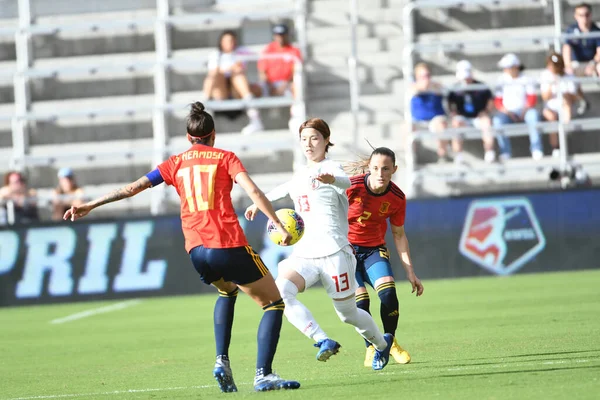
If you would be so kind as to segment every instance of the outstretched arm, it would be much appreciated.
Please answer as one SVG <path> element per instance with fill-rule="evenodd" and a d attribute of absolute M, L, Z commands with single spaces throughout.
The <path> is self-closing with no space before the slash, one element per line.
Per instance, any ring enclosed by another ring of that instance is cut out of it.
<path fill-rule="evenodd" d="M 405 233 L 404 226 L 396 226 L 391 223 L 391 228 L 395 245 L 404 269 L 407 275 L 407 279 L 411 282 L 413 294 L 416 290 L 416 295 L 418 296 L 422 295 L 424 289 L 421 282 L 414 272 L 410 255 L 409 243 Z"/>
<path fill-rule="evenodd" d="M 247 172 L 241 172 L 237 174 L 235 179 L 238 184 L 243 188 L 254 203 L 254 206 L 261 210 L 270 220 L 272 220 L 279 231 L 282 235 L 284 244 L 287 245 L 291 241 L 292 237 L 287 231 L 276 214 L 270 201 L 252 180 Z M 247 209 L 246 214 L 249 213 Z"/>
<path fill-rule="evenodd" d="M 350 187 L 351 185 L 350 179 L 341 166 L 340 166 L 332 171 L 319 174 L 316 179 L 324 183 L 333 185 L 342 191 L 344 191 Z"/>
<path fill-rule="evenodd" d="M 133 196 L 152 186 L 150 179 L 146 176 L 143 176 L 135 181 L 106 195 L 99 198 L 78 206 L 71 206 L 71 208 L 65 212 L 63 219 L 74 221 L 85 216 L 94 209 L 102 205 L 128 198 Z"/>

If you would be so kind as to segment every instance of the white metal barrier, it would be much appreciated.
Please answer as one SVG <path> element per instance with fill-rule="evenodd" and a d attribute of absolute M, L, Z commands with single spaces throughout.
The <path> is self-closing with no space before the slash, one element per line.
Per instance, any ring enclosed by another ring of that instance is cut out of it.
<path fill-rule="evenodd" d="M 169 150 L 166 117 L 169 112 L 184 108 L 187 104 L 176 104 L 170 101 L 169 70 L 179 65 L 200 64 L 200 59 L 172 58 L 169 28 L 175 26 L 211 23 L 224 20 L 235 21 L 293 18 L 302 54 L 306 55 L 306 20 L 307 0 L 294 0 L 291 8 L 281 8 L 280 2 L 264 1 L 265 7 L 248 13 L 235 12 L 171 15 L 171 0 L 156 0 L 156 18 L 90 21 L 72 24 L 34 24 L 30 0 L 18 0 L 18 28 L 0 28 L 0 35 L 14 34 L 17 55 L 16 70 L 0 72 L 5 75 L 13 75 L 15 114 L 10 116 L 0 116 L 0 119 L 11 119 L 13 136 L 13 168 L 23 169 L 33 160 L 29 156 L 28 123 L 34 121 L 53 121 L 61 118 L 80 117 L 95 118 L 99 116 L 115 115 L 130 116 L 139 113 L 152 113 L 153 129 L 153 160 L 155 164 L 164 160 Z M 81 109 L 49 113 L 31 112 L 31 100 L 29 84 L 31 79 L 84 73 L 95 74 L 101 71 L 122 71 L 134 73 L 143 70 L 152 72 L 154 83 L 154 105 L 117 106 L 103 109 Z M 31 38 L 36 35 L 56 34 L 66 32 L 124 29 L 135 31 L 144 28 L 153 27 L 155 44 L 155 60 L 150 62 L 125 63 L 121 65 L 99 64 L 56 68 L 32 68 Z M 294 83 L 297 89 L 295 99 L 284 97 L 262 98 L 249 100 L 206 101 L 206 108 L 214 111 L 242 109 L 248 107 L 264 108 L 294 106 L 297 119 L 305 119 L 304 95 L 305 91 L 304 71 L 301 60 L 294 59 Z M 156 190 L 153 194 L 151 213 L 159 213 L 164 206 L 164 191 Z M 240 57 L 240 61 L 267 58 L 290 58 L 289 54 L 268 56 L 249 55 Z M 269 7 L 276 3 L 279 7 Z"/>

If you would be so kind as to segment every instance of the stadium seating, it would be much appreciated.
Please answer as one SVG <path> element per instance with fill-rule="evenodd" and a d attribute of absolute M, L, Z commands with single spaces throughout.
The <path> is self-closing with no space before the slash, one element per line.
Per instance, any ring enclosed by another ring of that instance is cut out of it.
<path fill-rule="evenodd" d="M 12 167 L 25 167 L 30 178 L 30 185 L 39 189 L 43 198 L 56 183 L 56 169 L 71 166 L 88 194 L 92 195 L 137 178 L 156 162 L 155 141 L 153 137 L 153 109 L 156 103 L 155 88 L 155 26 L 157 19 L 157 0 L 129 2 L 125 5 L 115 1 L 102 2 L 101 6 L 65 1 L 56 9 L 47 7 L 47 3 L 31 0 L 31 12 L 36 18 L 27 32 L 31 33 L 31 64 L 24 73 L 29 81 L 31 104 L 23 120 L 27 120 L 27 135 L 11 134 L 11 121 L 15 113 L 14 99 L 13 76 L 17 70 L 14 32 L 18 26 L 17 9 L 4 8 L 0 11 L 3 23 L 0 32 L 0 135 L 1 173 Z M 229 28 L 239 30 L 242 43 L 257 53 L 271 40 L 270 23 L 282 20 L 292 21 L 303 14 L 298 5 L 303 1 L 172 1 L 168 23 L 172 50 L 166 69 L 171 93 L 167 104 L 167 135 L 166 152 L 171 154 L 185 149 L 184 122 L 188 104 L 200 99 L 208 54 L 214 50 L 221 30 Z M 233 121 L 217 116 L 218 144 L 238 152 L 248 169 L 255 173 L 290 173 L 292 140 L 288 130 L 289 108 L 295 101 L 290 98 L 266 98 L 254 100 L 253 105 L 264 110 L 263 116 L 266 132 L 244 138 L 238 133 L 246 122 L 243 118 Z M 240 101 L 208 102 L 207 107 L 213 111 L 245 107 Z M 147 212 L 148 197 L 142 196 L 141 201 L 125 203 L 112 209 L 125 208 Z M 12 138 L 27 137 L 28 150 L 23 160 L 19 159 L 19 145 Z M 249 76 L 256 78 L 255 62 L 250 62 Z M 176 203 L 172 201 L 170 209 L 175 209 Z"/>
<path fill-rule="evenodd" d="M 29 72 L 32 104 L 29 131 L 30 150 L 25 163 L 33 186 L 40 188 L 43 195 L 51 192 L 57 168 L 71 165 L 90 196 L 134 179 L 149 169 L 155 159 L 151 108 L 155 105 L 154 82 L 156 0 L 141 0 L 129 2 L 106 1 L 92 9 L 79 1 L 63 0 L 58 7 L 48 7 L 46 1 L 31 0 L 36 34 L 31 37 L 33 61 Z M 352 135 L 354 117 L 350 109 L 348 56 L 351 48 L 348 0 L 309 0 L 306 10 L 305 64 L 307 116 L 323 117 L 333 129 L 331 157 L 344 162 L 369 152 L 369 143 L 397 149 L 401 170 L 396 179 L 412 195 L 451 195 L 493 188 L 547 187 L 549 170 L 557 164 L 551 158 L 537 164 L 527 158 L 515 159 L 503 166 L 483 164 L 480 141 L 475 135 L 464 144 L 468 166 L 440 166 L 433 164 L 435 141 L 424 135 L 414 155 L 406 139 L 403 66 L 407 55 L 403 51 L 406 33 L 400 21 L 408 0 L 358 1 L 358 81 L 360 85 L 358 138 Z M 423 48 L 416 59 L 429 61 L 438 80 L 447 85 L 454 81 L 454 64 L 465 57 L 471 61 L 480 80 L 493 84 L 499 75 L 495 62 L 506 52 L 515 51 L 528 67 L 526 73 L 536 77 L 542 71 L 545 53 L 554 40 L 552 1 L 479 0 L 453 8 L 426 8 L 415 13 L 415 43 Z M 186 145 L 181 136 L 186 105 L 200 96 L 207 55 L 215 45 L 219 32 L 225 28 L 239 28 L 243 44 L 257 50 L 270 40 L 269 23 L 280 17 L 291 19 L 304 12 L 294 1 L 271 1 L 267 11 L 256 11 L 259 0 L 239 1 L 231 0 L 211 1 L 171 0 L 173 18 L 179 18 L 171 29 L 172 59 L 168 76 L 172 92 L 168 105 L 168 151 L 179 151 Z M 246 120 L 231 121 L 218 116 L 219 144 L 237 151 L 265 190 L 289 176 L 293 167 L 293 138 L 288 129 L 290 99 L 279 104 L 261 103 L 265 132 L 245 138 L 238 134 Z M 16 1 L 0 1 L 0 136 L 0 172 L 7 171 L 14 156 L 11 121 L 14 113 L 13 75 L 16 68 L 15 31 L 19 24 Z M 576 162 L 583 163 L 594 174 L 599 165 L 600 140 L 594 129 L 598 121 L 573 121 L 572 126 L 586 130 L 570 135 L 569 146 Z M 144 194 L 139 198 L 107 209 L 109 213 L 124 207 L 131 212 L 146 213 L 151 196 Z M 589 81 L 583 85 L 593 105 L 586 118 L 599 117 L 600 86 Z M 402 170 L 416 156 L 419 172 L 418 188 L 413 194 Z M 515 156 L 527 156 L 527 137 L 512 138 Z M 563 2 L 563 25 L 571 20 L 574 1 Z M 201 13 L 211 15 L 210 23 L 189 23 Z M 243 198 L 236 188 L 235 199 Z M 59 113 L 70 117 L 55 118 Z"/>
<path fill-rule="evenodd" d="M 517 2 L 511 0 L 487 2 L 483 0 L 473 4 L 463 3 L 463 7 L 455 7 L 458 2 L 438 1 L 440 5 L 453 4 L 455 8 L 424 8 L 415 14 L 415 60 L 424 60 L 431 65 L 436 79 L 446 85 L 454 83 L 454 66 L 460 59 L 469 59 L 474 66 L 476 78 L 493 86 L 501 73 L 495 65 L 504 53 L 512 52 L 517 53 L 526 66 L 525 74 L 538 79 L 543 70 L 547 53 L 554 43 L 554 16 L 551 2 L 532 0 Z M 549 172 L 559 166 L 559 162 L 549 156 L 539 163 L 527 158 L 529 143 L 525 129 L 521 126 L 521 132 L 511 139 L 515 156 L 524 158 L 511 160 L 503 165 L 484 165 L 479 133 L 472 130 L 465 145 L 468 164 L 459 166 L 449 165 L 434 165 L 436 142 L 428 132 L 417 132 L 423 139 L 414 145 L 416 190 L 417 195 L 442 195 L 495 190 L 512 190 L 520 187 L 535 188 L 547 188 Z M 600 177 L 600 141 L 597 134 L 599 113 L 593 105 L 598 103 L 600 86 L 589 78 L 583 85 L 587 98 L 591 100 L 592 108 L 583 119 L 575 119 L 567 130 L 576 131 L 568 136 L 569 152 L 572 156 L 571 162 L 583 166 L 592 177 Z M 576 2 L 562 2 L 563 27 L 572 21 L 572 6 Z M 556 129 L 544 129 L 546 133 Z M 435 3 L 428 0 L 424 3 Z"/>

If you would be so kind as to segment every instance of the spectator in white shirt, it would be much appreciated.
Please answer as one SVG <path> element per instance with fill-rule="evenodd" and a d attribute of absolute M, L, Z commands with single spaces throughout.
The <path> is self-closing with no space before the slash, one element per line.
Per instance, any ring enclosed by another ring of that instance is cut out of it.
<path fill-rule="evenodd" d="M 565 123 L 571 121 L 572 111 L 572 105 L 577 95 L 577 86 L 572 79 L 572 76 L 565 73 L 565 63 L 563 58 L 559 53 L 551 52 L 546 61 L 546 68 L 541 75 L 541 96 L 544 101 L 543 117 L 550 122 L 559 120 L 559 113 L 562 112 L 562 119 Z M 560 155 L 558 137 L 557 133 L 551 133 L 549 136 L 553 157 L 557 157 Z M 562 103 L 558 96 L 559 87 L 562 94 Z"/>
<path fill-rule="evenodd" d="M 248 55 L 252 53 L 248 50 L 237 46 L 237 36 L 235 32 L 226 29 L 220 36 L 218 50 L 211 54 L 208 63 L 209 72 L 204 82 L 203 92 L 206 99 L 223 100 L 237 98 L 248 100 L 260 96 L 260 88 L 251 86 L 248 81 L 245 74 L 245 63 L 239 59 L 239 56 Z M 242 134 L 250 134 L 260 131 L 264 129 L 259 112 L 256 108 L 249 107 L 246 112 L 249 119 L 249 124 L 242 129 Z"/>
<path fill-rule="evenodd" d="M 507 136 L 501 133 L 503 125 L 525 122 L 528 126 L 530 142 L 530 149 L 533 159 L 538 160 L 543 159 L 543 150 L 540 132 L 537 127 L 540 117 L 538 111 L 534 108 L 537 100 L 535 88 L 531 81 L 521 73 L 522 65 L 518 57 L 512 53 L 508 53 L 499 61 L 498 65 L 504 72 L 497 85 L 494 102 L 498 112 L 493 118 L 493 125 L 500 150 L 500 160 L 506 160 L 512 157 L 512 152 L 510 142 Z"/>

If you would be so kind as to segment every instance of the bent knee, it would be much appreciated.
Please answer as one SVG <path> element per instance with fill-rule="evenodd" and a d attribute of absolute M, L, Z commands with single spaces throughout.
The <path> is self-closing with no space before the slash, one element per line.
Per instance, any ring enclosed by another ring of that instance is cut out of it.
<path fill-rule="evenodd" d="M 274 281 L 277 287 L 281 296 L 284 301 L 295 298 L 298 293 L 298 288 L 293 282 L 285 278 L 279 277 Z"/>

